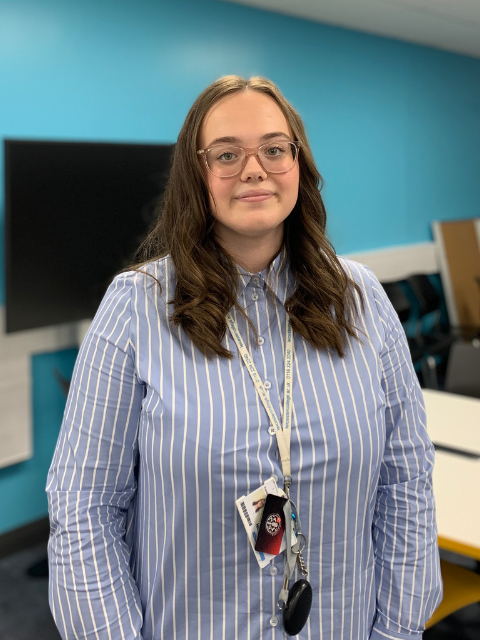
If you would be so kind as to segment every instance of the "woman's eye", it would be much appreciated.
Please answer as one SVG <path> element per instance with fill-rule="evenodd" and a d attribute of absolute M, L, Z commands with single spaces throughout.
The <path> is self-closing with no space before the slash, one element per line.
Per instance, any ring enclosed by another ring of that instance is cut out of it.
<path fill-rule="evenodd" d="M 220 154 L 217 159 L 221 161 L 228 162 L 229 162 L 235 159 L 237 155 L 232 152 L 225 152 L 221 154 Z"/>
<path fill-rule="evenodd" d="M 268 148 L 267 148 L 265 152 L 266 155 L 269 156 L 273 157 L 281 155 L 284 153 L 284 149 L 282 147 L 278 146 L 273 146 Z"/>

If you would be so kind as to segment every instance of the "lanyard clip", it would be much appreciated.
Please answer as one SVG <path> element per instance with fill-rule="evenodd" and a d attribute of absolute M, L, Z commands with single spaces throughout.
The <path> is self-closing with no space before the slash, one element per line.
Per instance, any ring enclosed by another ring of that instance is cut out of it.
<path fill-rule="evenodd" d="M 285 476 L 284 477 L 284 490 L 286 495 L 288 499 L 290 498 L 289 493 L 289 489 L 292 483 L 292 477 L 289 475 Z"/>

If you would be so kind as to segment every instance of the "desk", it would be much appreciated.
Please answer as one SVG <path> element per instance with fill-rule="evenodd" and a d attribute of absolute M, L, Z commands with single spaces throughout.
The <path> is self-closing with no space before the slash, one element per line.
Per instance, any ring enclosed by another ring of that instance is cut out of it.
<path fill-rule="evenodd" d="M 444 392 L 422 389 L 426 407 L 428 433 L 433 442 L 437 445 L 435 465 L 433 475 L 433 485 L 437 508 L 438 540 L 441 548 L 472 557 L 480 561 L 480 400 Z"/>

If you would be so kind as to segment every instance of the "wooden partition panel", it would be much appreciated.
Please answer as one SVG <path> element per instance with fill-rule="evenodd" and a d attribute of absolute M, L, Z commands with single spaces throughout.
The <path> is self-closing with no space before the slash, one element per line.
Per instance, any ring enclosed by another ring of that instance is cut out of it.
<path fill-rule="evenodd" d="M 466 220 L 442 222 L 434 222 L 432 226 L 435 239 L 438 244 L 440 269 L 451 323 L 456 326 L 480 329 L 480 285 L 476 278 L 480 279 L 480 218 Z"/>

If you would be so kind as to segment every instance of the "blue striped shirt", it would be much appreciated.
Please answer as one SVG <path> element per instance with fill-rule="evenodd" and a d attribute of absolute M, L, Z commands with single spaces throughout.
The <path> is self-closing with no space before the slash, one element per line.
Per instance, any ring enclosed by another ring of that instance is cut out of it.
<path fill-rule="evenodd" d="M 238 497 L 250 493 L 274 474 L 284 485 L 276 438 L 269 431 L 269 419 L 228 330 L 222 342 L 236 358 L 207 360 L 181 329 L 169 323 L 176 273 L 169 255 L 144 267 L 162 283 L 163 292 L 152 278 L 132 271 L 116 276 L 105 295 L 79 351 L 58 442 L 47 480 L 51 526 L 49 545 L 50 576 L 49 601 L 62 638 L 97 640 L 272 640 L 286 638 L 276 604 L 283 580 L 283 555 L 260 570 L 234 503 Z M 344 258 L 342 264 L 364 291 L 366 312 L 359 317 L 360 341 L 348 339 L 346 358 L 314 347 L 294 333 L 292 438 L 291 442 L 292 498 L 296 503 L 308 543 L 304 554 L 314 595 L 310 617 L 298 637 L 307 640 L 405 640 L 419 637 L 442 596 L 431 476 L 435 453 L 427 433 L 423 400 L 400 322 L 372 271 Z M 258 329 L 259 346 L 241 313 L 234 316 L 281 421 L 283 412 L 285 303 L 295 285 L 289 268 L 281 269 L 281 253 L 268 270 L 252 275 L 239 268 L 239 302 Z"/>

